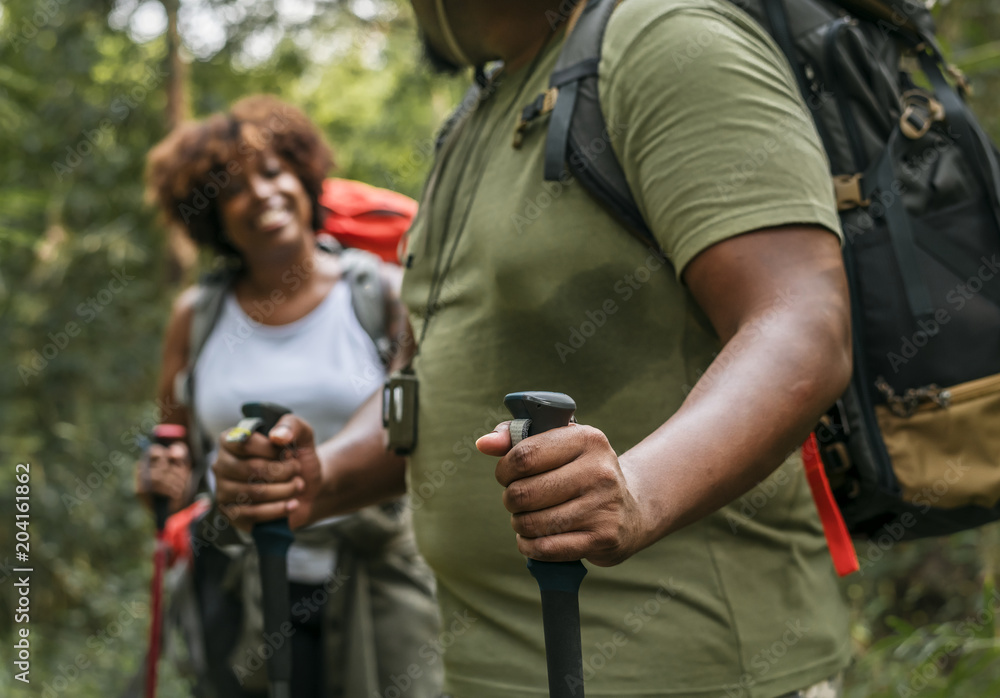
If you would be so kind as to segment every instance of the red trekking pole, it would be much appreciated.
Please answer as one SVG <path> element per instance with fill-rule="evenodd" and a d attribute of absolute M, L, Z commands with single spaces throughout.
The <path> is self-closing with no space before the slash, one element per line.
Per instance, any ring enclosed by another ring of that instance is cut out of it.
<path fill-rule="evenodd" d="M 151 616 L 149 650 L 146 666 L 145 698 L 155 698 L 157 678 L 157 666 L 160 653 L 160 645 L 162 630 L 162 580 L 167 560 L 167 545 L 164 539 L 164 529 L 169 513 L 169 499 L 165 495 L 155 494 L 151 495 L 156 528 L 156 543 L 153 561 L 154 570 L 151 585 Z M 186 437 L 186 428 L 175 424 L 160 424 L 153 428 L 152 443 L 167 447 L 178 441 L 183 441 Z M 144 466 L 148 469 L 150 465 L 148 455 Z"/>

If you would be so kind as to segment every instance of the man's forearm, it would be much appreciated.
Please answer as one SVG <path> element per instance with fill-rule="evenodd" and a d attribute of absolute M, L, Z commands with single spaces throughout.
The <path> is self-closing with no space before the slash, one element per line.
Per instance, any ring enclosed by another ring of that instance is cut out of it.
<path fill-rule="evenodd" d="M 317 449 L 322 466 L 322 487 L 316 498 L 314 509 L 316 519 L 349 512 L 399 496 L 405 492 L 405 459 L 387 451 L 381 419 L 381 390 L 378 390 L 360 407 L 337 436 L 321 445 Z"/>
<path fill-rule="evenodd" d="M 850 376 L 849 341 L 840 325 L 801 308 L 747 324 L 735 334 L 696 385 L 679 411 L 666 423 L 620 458 L 622 469 L 647 518 L 652 542 L 713 512 L 745 493 L 775 470 L 790 451 L 800 445 L 826 408 L 840 396 Z"/>

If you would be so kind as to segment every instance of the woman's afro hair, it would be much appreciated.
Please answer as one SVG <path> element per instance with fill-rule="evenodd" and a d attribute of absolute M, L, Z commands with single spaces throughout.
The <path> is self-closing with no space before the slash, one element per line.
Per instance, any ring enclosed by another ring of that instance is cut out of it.
<path fill-rule="evenodd" d="M 318 130 L 300 110 L 270 95 L 253 95 L 234 104 L 228 113 L 211 115 L 204 120 L 184 123 L 175 129 L 149 152 L 146 171 L 147 198 L 156 204 L 167 223 L 181 225 L 199 246 L 207 246 L 224 255 L 239 257 L 239 252 L 227 241 L 218 204 L 235 175 L 264 150 L 271 150 L 283 160 L 299 178 L 312 203 L 312 226 L 317 230 L 321 227 L 325 213 L 319 202 L 323 181 L 333 166 L 333 156 Z"/>

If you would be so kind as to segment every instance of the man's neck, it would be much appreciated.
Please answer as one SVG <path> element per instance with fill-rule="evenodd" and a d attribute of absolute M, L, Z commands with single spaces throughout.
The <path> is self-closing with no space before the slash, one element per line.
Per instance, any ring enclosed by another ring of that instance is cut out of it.
<path fill-rule="evenodd" d="M 456 12 L 456 22 L 454 29 L 462 44 L 475 46 L 475 53 L 470 55 L 478 63 L 498 59 L 503 60 L 508 71 L 514 72 L 528 64 L 544 46 L 551 34 L 559 29 L 569 16 L 575 3 L 571 0 L 510 0 L 503 2 L 484 0 L 479 2 L 470 2 Z"/>

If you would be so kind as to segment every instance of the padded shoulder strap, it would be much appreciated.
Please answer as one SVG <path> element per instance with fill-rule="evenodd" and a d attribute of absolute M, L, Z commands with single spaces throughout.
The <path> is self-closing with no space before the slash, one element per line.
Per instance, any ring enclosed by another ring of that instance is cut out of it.
<path fill-rule="evenodd" d="M 557 90 L 556 100 L 549 121 L 545 152 L 545 180 L 562 180 L 565 166 L 593 197 L 606 206 L 644 244 L 659 250 L 659 246 L 643 218 L 630 189 L 623 170 L 611 147 L 609 130 L 602 111 L 598 91 L 598 70 L 604 33 L 611 15 L 620 0 L 579 0 L 587 4 L 565 41 L 550 79 L 550 91 Z"/>
<path fill-rule="evenodd" d="M 204 278 L 198 288 L 198 295 L 194 304 L 188 343 L 188 364 L 176 377 L 174 387 L 175 398 L 186 407 L 188 416 L 189 444 L 197 488 L 201 488 L 201 479 L 205 476 L 207 468 L 206 458 L 211 448 L 212 437 L 202 431 L 196 414 L 194 400 L 194 368 L 198 358 L 221 312 L 225 296 L 233 280 L 232 273 L 224 273 Z"/>
<path fill-rule="evenodd" d="M 348 248 L 339 254 L 344 275 L 351 289 L 352 305 L 355 313 L 362 327 L 373 341 L 384 364 L 388 364 L 391 358 L 392 346 L 386 330 L 387 318 L 385 297 L 380 276 L 381 260 L 373 254 L 359 249 Z"/>
<path fill-rule="evenodd" d="M 199 287 L 199 294 L 196 300 L 191 324 L 189 342 L 189 365 L 193 366 L 201 352 L 210 334 L 220 315 L 225 296 L 232 282 L 231 277 L 203 282 Z"/>

